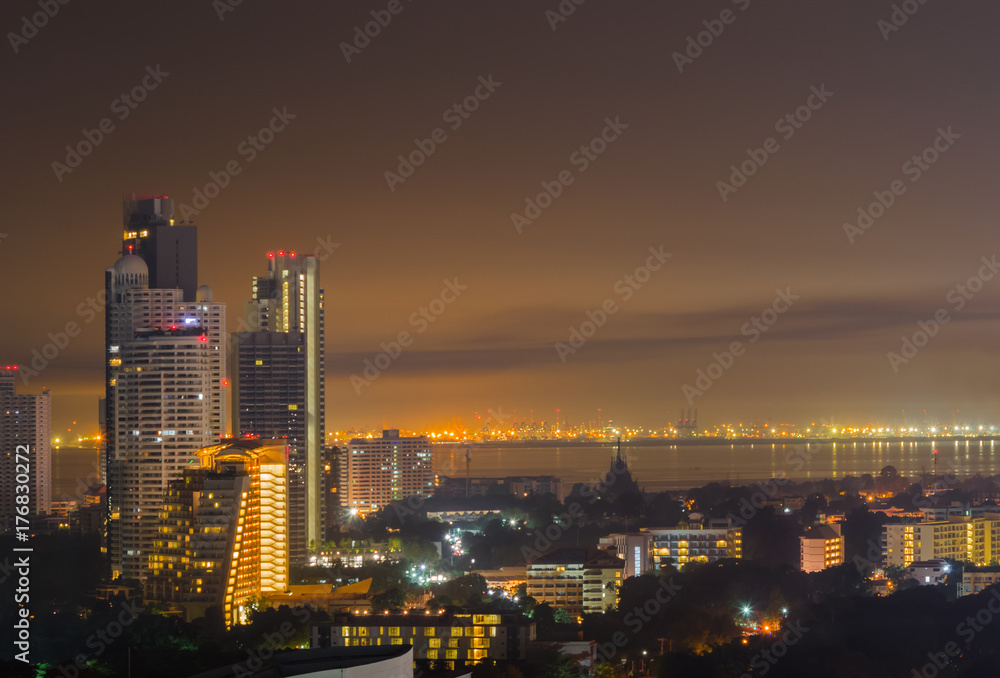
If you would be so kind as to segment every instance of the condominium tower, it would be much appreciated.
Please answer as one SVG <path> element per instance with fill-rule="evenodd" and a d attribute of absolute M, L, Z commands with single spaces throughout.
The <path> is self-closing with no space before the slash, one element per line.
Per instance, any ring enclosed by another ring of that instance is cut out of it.
<path fill-rule="evenodd" d="M 124 254 L 105 274 L 106 294 L 106 392 L 103 427 L 104 461 L 108 492 L 108 544 L 111 575 L 145 579 L 162 501 L 169 481 L 196 461 L 196 451 L 226 434 L 225 399 L 226 362 L 224 358 L 223 329 L 225 325 L 225 305 L 213 301 L 211 288 L 200 286 L 189 301 L 183 287 L 160 288 L 152 287 L 149 262 L 134 251 L 163 252 L 160 243 L 187 243 L 186 237 L 170 237 L 169 204 L 159 197 L 131 201 L 126 198 L 126 229 L 136 225 L 129 215 L 139 211 L 150 224 L 157 221 L 157 228 L 144 235 L 141 229 L 135 237 L 150 240 L 137 249 L 126 231 Z M 192 253 L 175 249 L 175 264 Z M 162 280 L 166 263 L 158 261 Z"/>
<path fill-rule="evenodd" d="M 325 415 L 324 361 L 325 353 L 324 292 L 320 285 L 319 260 L 313 256 L 298 256 L 293 252 L 268 253 L 268 274 L 252 278 L 252 297 L 246 304 L 240 330 L 232 335 L 234 430 L 235 436 L 285 440 L 288 448 L 290 520 L 290 550 L 292 563 L 305 563 L 309 543 L 321 543 L 324 537 L 324 481 L 323 466 Z"/>
<path fill-rule="evenodd" d="M 433 457 L 429 439 L 425 436 L 417 437 L 400 437 L 398 429 L 384 430 L 381 438 L 367 439 L 352 439 L 346 450 L 341 452 L 339 460 L 340 467 L 338 494 L 341 506 L 353 513 L 363 515 L 383 508 L 390 504 L 413 496 L 427 498 L 434 492 Z"/>
<path fill-rule="evenodd" d="M 246 622 L 248 599 L 270 593 L 283 593 L 288 589 L 289 579 L 286 446 L 284 441 L 230 440 L 198 451 L 200 468 L 188 469 L 170 482 L 159 517 L 147 588 L 148 599 L 182 605 L 189 620 L 203 615 L 209 606 L 219 606 L 228 625 Z"/>

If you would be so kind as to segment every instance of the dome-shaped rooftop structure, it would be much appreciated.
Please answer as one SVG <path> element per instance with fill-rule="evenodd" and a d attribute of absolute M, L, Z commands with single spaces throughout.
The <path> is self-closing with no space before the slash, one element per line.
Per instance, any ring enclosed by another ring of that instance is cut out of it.
<path fill-rule="evenodd" d="M 139 256 L 132 254 L 128 254 L 121 257 L 114 265 L 115 284 L 119 286 L 148 286 L 149 275 L 147 263 Z"/>
<path fill-rule="evenodd" d="M 208 303 L 213 301 L 213 292 L 211 287 L 207 285 L 202 285 L 197 288 L 196 295 L 196 301 Z"/>

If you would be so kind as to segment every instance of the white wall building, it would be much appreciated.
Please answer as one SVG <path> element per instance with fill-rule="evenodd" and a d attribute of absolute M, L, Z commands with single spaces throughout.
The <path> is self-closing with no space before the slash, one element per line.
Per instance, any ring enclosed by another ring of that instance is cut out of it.
<path fill-rule="evenodd" d="M 812 526 L 804 535 L 800 536 L 800 569 L 805 572 L 817 572 L 843 564 L 845 560 L 845 545 L 840 523 Z"/>
<path fill-rule="evenodd" d="M 381 438 L 371 439 L 352 439 L 340 456 L 340 472 L 338 494 L 341 506 L 357 514 L 364 514 L 379 510 L 389 504 L 412 496 L 429 497 L 434 489 L 433 457 L 429 439 L 425 436 L 406 438 L 399 437 L 398 430 L 385 430 Z"/>
<path fill-rule="evenodd" d="M 129 254 L 120 258 L 106 273 L 106 417 L 103 428 L 109 509 L 108 536 L 112 576 L 142 579 L 147 575 L 156 522 L 168 481 L 197 460 L 196 451 L 225 435 L 225 404 L 226 364 L 222 331 L 225 324 L 225 305 L 213 302 L 210 288 L 198 288 L 196 301 L 185 302 L 181 289 L 148 289 L 148 267 L 141 257 Z"/>

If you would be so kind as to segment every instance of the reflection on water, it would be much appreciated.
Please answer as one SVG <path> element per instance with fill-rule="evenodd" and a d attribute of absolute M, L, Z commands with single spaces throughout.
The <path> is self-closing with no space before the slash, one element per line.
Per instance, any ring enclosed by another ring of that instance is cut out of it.
<path fill-rule="evenodd" d="M 1000 458 L 995 441 L 990 440 L 902 442 L 795 443 L 684 445 L 622 445 L 633 475 L 645 489 L 687 488 L 717 481 L 748 483 L 776 477 L 817 480 L 851 475 L 876 474 L 887 465 L 893 466 L 905 477 L 935 472 L 934 449 L 938 449 L 937 474 L 953 474 L 962 477 L 978 474 L 993 475 L 1000 473 Z M 607 471 L 615 452 L 614 445 L 603 446 L 513 447 L 477 446 L 472 448 L 470 474 L 474 477 L 494 477 L 514 475 L 557 475 L 567 486 L 579 482 L 599 482 Z M 443 475 L 462 476 L 466 473 L 465 445 L 435 447 L 436 472 Z"/>
<path fill-rule="evenodd" d="M 1000 474 L 1000 458 L 995 441 L 964 441 L 906 442 L 793 443 L 685 445 L 623 445 L 623 453 L 640 485 L 650 491 L 698 486 L 714 481 L 749 483 L 776 477 L 817 480 L 869 473 L 876 474 L 885 466 L 892 465 L 905 477 L 935 472 L 934 449 L 938 450 L 937 473 L 961 476 Z M 471 448 L 470 474 L 474 477 L 497 477 L 519 475 L 554 475 L 562 479 L 565 491 L 578 482 L 598 483 L 604 479 L 615 453 L 614 444 L 602 446 L 520 447 L 476 446 Z M 98 450 L 65 447 L 52 451 L 53 500 L 76 495 L 79 488 L 96 481 L 99 458 Z M 435 471 L 442 475 L 463 477 L 466 472 L 466 445 L 443 446 L 435 446 Z"/>
<path fill-rule="evenodd" d="M 90 484 L 100 482 L 100 455 L 99 450 L 91 448 L 63 447 L 51 450 L 51 481 L 52 485 L 51 492 L 53 500 L 82 500 L 82 495 Z"/>

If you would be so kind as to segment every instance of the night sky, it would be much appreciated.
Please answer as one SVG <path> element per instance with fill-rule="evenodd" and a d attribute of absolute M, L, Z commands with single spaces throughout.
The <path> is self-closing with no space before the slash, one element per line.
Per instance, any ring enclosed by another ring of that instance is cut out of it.
<path fill-rule="evenodd" d="M 231 328 L 272 249 L 310 253 L 329 242 L 322 271 L 327 298 L 328 427 L 391 424 L 413 430 L 493 411 L 551 419 L 557 406 L 572 424 L 602 414 L 631 425 L 662 426 L 689 403 L 682 390 L 737 340 L 743 353 L 693 402 L 704 424 L 758 418 L 774 421 L 898 421 L 926 409 L 929 421 L 999 419 L 995 356 L 1000 278 L 980 261 L 1000 254 L 996 224 L 1000 105 L 996 2 L 960 0 L 901 3 L 917 11 L 895 30 L 889 1 L 585 2 L 557 22 L 558 2 L 401 1 L 392 15 L 386 2 L 244 2 L 219 16 L 224 1 L 67 3 L 25 43 L 22 18 L 40 11 L 35 1 L 9 0 L 1 8 L 5 167 L 0 253 L 5 295 L 0 361 L 24 364 L 71 320 L 83 329 L 24 390 L 53 389 L 57 431 L 80 419 L 82 432 L 93 432 L 102 381 L 103 320 L 77 308 L 102 290 L 104 269 L 119 256 L 123 192 L 163 192 L 185 205 L 229 163 L 240 170 L 198 214 L 200 276 L 228 306 Z M 356 389 L 349 379 L 402 331 L 413 340 L 376 380 Z M 911 360 L 893 365 L 888 357 L 942 308 L 948 319 Z M 72 172 L 53 167 L 106 117 L 113 127 Z M 606 302 L 617 309 L 573 354 L 555 348 Z M 561 176 L 573 180 L 527 225 L 511 217 Z M 775 303 L 778 289 L 798 297 L 753 344 L 752 320 Z M 385 177 L 439 129 L 433 153 L 402 182 Z M 454 280 L 466 288 L 432 322 L 410 321 Z M 374 11 L 392 18 L 363 49 L 343 49 Z M 894 180 L 899 194 L 867 230 L 851 228 L 880 192 L 888 203 Z M 720 186 L 749 155 L 767 160 L 734 192 Z M 639 286 L 621 282 L 649 260 L 651 248 L 672 255 Z M 294 115 L 265 147 L 246 142 L 271 122 L 275 109 Z M 811 101 L 807 122 L 777 123 Z M 474 112 L 445 113 L 478 91 Z M 132 109 L 119 96 L 152 83 Z M 938 141 L 925 170 L 911 160 Z M 965 298 L 955 289 L 984 271 Z"/>

